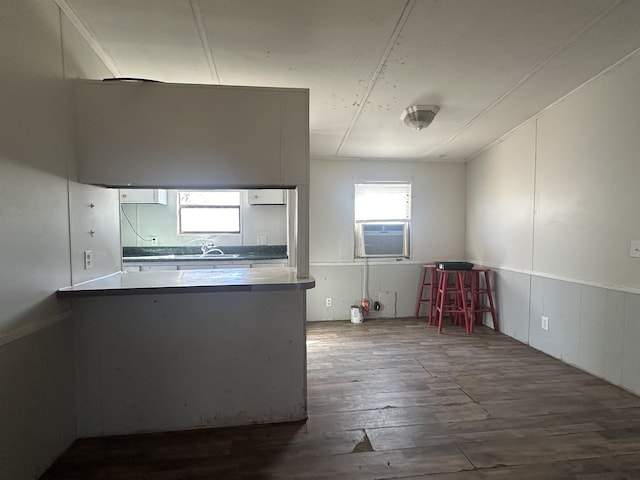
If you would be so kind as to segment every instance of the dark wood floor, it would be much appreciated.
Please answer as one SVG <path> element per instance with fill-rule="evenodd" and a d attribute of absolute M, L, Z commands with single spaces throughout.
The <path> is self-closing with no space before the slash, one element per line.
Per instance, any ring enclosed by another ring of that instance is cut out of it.
<path fill-rule="evenodd" d="M 459 327 L 447 327 L 442 335 L 421 320 L 372 320 L 356 325 L 346 322 L 319 322 L 308 325 L 308 381 L 309 419 L 305 423 L 78 440 L 41 478 L 46 480 L 61 479 L 358 479 L 427 478 L 433 480 L 640 479 L 640 398 L 485 328 L 467 337 Z"/>

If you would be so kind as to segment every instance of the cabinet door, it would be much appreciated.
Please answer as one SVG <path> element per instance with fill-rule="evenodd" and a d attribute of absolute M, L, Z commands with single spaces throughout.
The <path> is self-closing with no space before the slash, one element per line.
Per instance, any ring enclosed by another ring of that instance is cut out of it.
<path fill-rule="evenodd" d="M 86 82 L 77 84 L 78 154 L 79 176 L 80 182 L 112 186 L 216 187 L 235 186 L 281 185 L 282 155 L 281 89 L 267 88 L 151 83 L 103 82 Z M 297 161 L 303 163 L 309 160 L 303 156 L 297 156 Z"/>
<path fill-rule="evenodd" d="M 284 204 L 284 194 L 283 190 L 277 189 L 262 189 L 258 190 L 248 190 L 248 203 L 251 205 L 279 205 Z"/>
<path fill-rule="evenodd" d="M 120 203 L 145 204 L 158 204 L 167 205 L 167 190 L 163 189 L 120 189 Z"/>

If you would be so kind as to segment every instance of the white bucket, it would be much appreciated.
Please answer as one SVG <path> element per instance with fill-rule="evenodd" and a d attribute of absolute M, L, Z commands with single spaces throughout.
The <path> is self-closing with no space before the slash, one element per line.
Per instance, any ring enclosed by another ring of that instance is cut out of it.
<path fill-rule="evenodd" d="M 361 308 L 357 306 L 352 306 L 351 309 L 351 322 L 355 324 L 364 322 L 363 321 L 363 317 Z"/>

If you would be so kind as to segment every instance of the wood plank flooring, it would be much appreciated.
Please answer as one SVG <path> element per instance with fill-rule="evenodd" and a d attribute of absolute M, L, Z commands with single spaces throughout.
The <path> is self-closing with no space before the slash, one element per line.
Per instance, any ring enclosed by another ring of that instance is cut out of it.
<path fill-rule="evenodd" d="M 448 326 L 440 336 L 421 319 L 370 320 L 360 325 L 347 322 L 316 322 L 308 325 L 308 421 L 298 423 L 78 440 L 41 478 L 45 480 L 98 479 L 231 479 L 357 479 L 510 480 L 640 479 L 640 398 L 534 350 L 510 338 L 483 328 L 467 336 L 462 328 Z"/>

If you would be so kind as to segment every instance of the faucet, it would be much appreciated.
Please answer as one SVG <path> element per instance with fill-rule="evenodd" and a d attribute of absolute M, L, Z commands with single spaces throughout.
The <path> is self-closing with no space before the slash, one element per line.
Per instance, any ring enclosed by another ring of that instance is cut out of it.
<path fill-rule="evenodd" d="M 201 246 L 202 256 L 206 255 L 210 253 L 215 253 L 219 255 L 223 255 L 224 253 L 221 249 L 214 247 L 216 246 L 212 243 L 206 243 Z"/>

